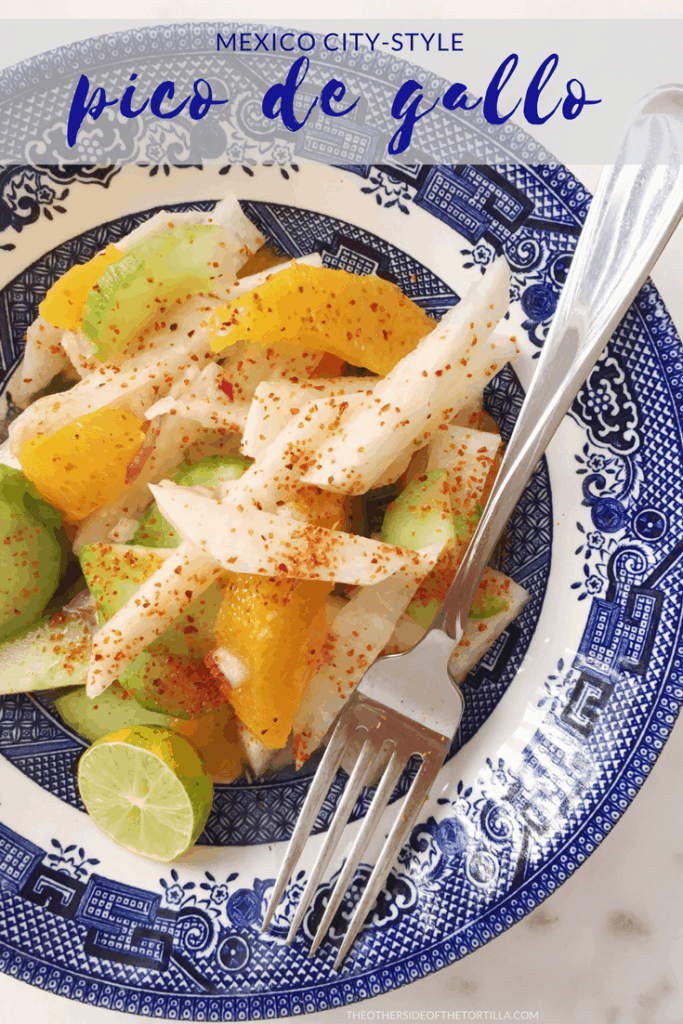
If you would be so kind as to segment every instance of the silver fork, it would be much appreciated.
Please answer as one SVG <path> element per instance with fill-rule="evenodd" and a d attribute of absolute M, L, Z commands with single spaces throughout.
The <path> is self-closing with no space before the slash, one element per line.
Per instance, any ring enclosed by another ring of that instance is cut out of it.
<path fill-rule="evenodd" d="M 353 915 L 334 965 L 337 970 L 374 903 L 427 798 L 460 721 L 464 700 L 448 672 L 449 657 L 462 637 L 477 586 L 494 545 L 536 465 L 579 390 L 666 243 L 683 212 L 683 86 L 667 86 L 645 97 L 632 111 L 613 164 L 603 171 L 546 341 L 494 487 L 464 559 L 437 616 L 422 640 L 411 651 L 381 658 L 369 668 L 339 718 L 301 812 L 270 900 L 262 928 L 267 929 L 350 742 L 359 733 L 366 737 L 299 903 L 286 940 L 291 943 L 321 882 L 361 790 L 381 762 L 389 757 L 368 811 L 340 873 L 312 943 L 311 956 L 324 937 L 367 849 L 385 808 L 410 758 L 418 753 L 423 760 Z"/>

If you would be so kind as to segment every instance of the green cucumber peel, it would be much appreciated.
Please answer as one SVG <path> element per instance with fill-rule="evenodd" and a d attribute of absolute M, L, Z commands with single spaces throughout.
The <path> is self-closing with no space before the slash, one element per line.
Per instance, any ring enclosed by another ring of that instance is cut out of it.
<path fill-rule="evenodd" d="M 79 556 L 82 570 L 87 584 L 96 602 L 96 612 L 99 625 L 106 623 L 137 591 L 143 582 L 156 571 L 160 563 L 159 556 L 140 547 L 134 554 L 130 554 L 130 549 L 123 545 L 103 544 L 92 544 L 82 546 Z"/>
<path fill-rule="evenodd" d="M 509 602 L 503 598 L 495 596 L 487 596 L 483 604 L 477 605 L 475 600 L 469 614 L 469 618 L 478 621 L 487 619 L 506 611 L 509 606 Z M 425 604 L 417 600 L 413 600 L 407 609 L 408 616 L 419 625 L 426 629 L 430 626 L 441 604 L 435 598 Z"/>
<path fill-rule="evenodd" d="M 90 291 L 87 298 L 82 325 L 83 331 L 91 341 L 96 342 L 100 340 L 105 329 L 107 319 L 114 310 L 119 293 L 130 286 L 139 275 L 143 267 L 143 262 L 133 254 L 128 253 L 107 267 L 95 285 Z"/>
<path fill-rule="evenodd" d="M 62 526 L 62 514 L 42 497 L 35 486 L 21 471 L 2 464 L 0 468 L 0 497 L 3 501 L 21 508 L 24 513 L 33 517 L 49 528 L 56 530 Z"/>
<path fill-rule="evenodd" d="M 204 659 L 216 645 L 214 628 L 223 596 L 223 586 L 215 581 L 201 596 L 190 605 L 184 614 L 174 621 L 160 637 L 151 644 L 128 665 L 119 678 L 120 683 L 128 690 L 142 707 L 181 718 L 193 717 L 183 702 L 183 692 L 174 692 L 172 681 L 168 679 L 168 659 L 174 659 L 182 666 L 188 666 L 191 662 L 202 663 Z"/>
<path fill-rule="evenodd" d="M 66 562 L 68 547 L 62 528 L 61 514 L 43 499 L 33 484 L 19 471 L 3 465 L 0 469 L 0 640 L 4 640 L 18 633 L 39 618 L 56 590 Z"/>
<path fill-rule="evenodd" d="M 426 629 L 430 626 L 439 609 L 439 603 L 436 599 L 432 599 L 427 604 L 423 604 L 419 601 L 414 600 L 407 608 L 407 613 L 410 618 L 423 628 Z"/>
<path fill-rule="evenodd" d="M 252 463 L 253 460 L 244 456 L 232 456 L 210 455 L 197 462 L 180 468 L 174 477 L 174 482 L 182 486 L 199 485 L 210 487 L 216 487 L 225 481 L 238 479 Z"/>
<path fill-rule="evenodd" d="M 125 255 L 107 267 L 88 294 L 82 325 L 83 332 L 94 343 L 96 356 L 101 362 L 123 350 L 130 340 L 161 315 L 174 303 L 208 290 L 216 276 L 215 266 L 222 230 L 219 225 L 189 224 L 175 227 L 133 245 Z"/>
<path fill-rule="evenodd" d="M 469 541 L 481 517 L 483 511 L 481 505 L 477 503 L 474 510 L 470 512 L 460 513 L 454 514 L 453 519 L 454 530 L 459 539 Z"/>

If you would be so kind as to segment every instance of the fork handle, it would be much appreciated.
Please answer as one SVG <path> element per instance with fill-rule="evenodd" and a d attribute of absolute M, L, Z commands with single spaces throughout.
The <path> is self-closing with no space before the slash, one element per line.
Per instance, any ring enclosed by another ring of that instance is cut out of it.
<path fill-rule="evenodd" d="M 657 259 L 683 213 L 683 85 L 664 86 L 645 97 L 632 111 L 613 163 L 603 170 L 533 379 L 509 443 L 497 479 L 461 566 L 430 628 L 442 630 L 457 643 L 462 637 L 476 591 L 490 554 L 538 462 L 581 387 Z"/>

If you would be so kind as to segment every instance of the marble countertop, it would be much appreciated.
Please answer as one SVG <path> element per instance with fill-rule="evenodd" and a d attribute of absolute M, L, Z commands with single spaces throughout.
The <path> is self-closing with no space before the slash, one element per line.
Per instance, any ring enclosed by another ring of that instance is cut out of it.
<path fill-rule="evenodd" d="M 346 1008 L 310 1015 L 306 1021 L 328 1024 L 350 1020 L 404 1019 L 533 1020 L 546 1024 L 668 1024 L 683 1020 L 683 725 L 678 724 L 641 792 L 614 831 L 576 873 L 542 905 L 494 941 L 463 960 L 405 988 Z M 132 1016 L 73 1003 L 0 974 L 0 1002 L 3 1024 L 39 1020 L 44 1024 L 118 1024 Z M 679 330 L 683 335 L 683 228 L 679 227 L 652 275 Z M 634 0 L 619 8 L 611 4 L 603 10 L 606 16 L 668 15 L 681 12 L 660 4 Z M 527 0 L 505 15 L 548 16 L 531 0 Z M 577 176 L 594 190 L 599 167 L 572 167 Z M 564 16 L 589 16 L 589 5 L 577 1 L 563 8 Z M 179 16 L 173 5 L 157 5 L 152 15 Z M 437 17 L 445 15 L 431 3 L 423 15 Z M 261 7 L 251 17 L 273 17 Z M 377 5 L 372 13 L 379 17 L 388 14 Z M 241 11 L 230 11 L 231 17 L 243 16 Z M 207 13 L 198 7 L 191 16 Z"/>

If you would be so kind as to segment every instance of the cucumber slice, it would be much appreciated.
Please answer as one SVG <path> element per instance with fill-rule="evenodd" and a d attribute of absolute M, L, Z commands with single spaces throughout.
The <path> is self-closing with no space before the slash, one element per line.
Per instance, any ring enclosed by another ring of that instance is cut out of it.
<path fill-rule="evenodd" d="M 39 618 L 58 585 L 68 547 L 59 540 L 63 538 L 60 513 L 44 500 L 22 472 L 4 465 L 0 467 L 0 601 L 0 641 L 14 635 Z"/>
<path fill-rule="evenodd" d="M 86 582 L 95 599 L 98 621 L 100 625 L 109 620 L 117 610 L 125 604 L 135 593 L 143 582 L 156 571 L 163 562 L 160 556 L 141 548 L 136 551 L 125 545 L 94 543 L 82 547 L 79 557 Z"/>
<path fill-rule="evenodd" d="M 424 604 L 419 601 L 413 600 L 407 608 L 406 613 L 415 623 L 426 630 L 430 625 L 439 610 L 440 603 L 437 599 L 433 599 Z"/>
<path fill-rule="evenodd" d="M 120 682 L 143 707 L 181 718 L 192 718 L 209 709 L 227 703 L 227 697 L 204 664 L 204 658 L 216 645 L 214 628 L 223 596 L 223 586 L 217 581 L 209 587 L 167 630 L 132 662 L 121 674 Z"/>
<path fill-rule="evenodd" d="M 120 683 L 131 695 L 141 708 L 178 718 L 194 718 L 207 711 L 228 703 L 227 694 L 221 690 L 220 685 L 202 661 L 184 656 L 172 657 L 164 641 L 165 635 L 142 652 L 120 676 Z"/>
<path fill-rule="evenodd" d="M 180 485 L 202 485 L 213 489 L 225 481 L 238 479 L 252 463 L 253 460 L 243 456 L 228 456 L 212 455 L 204 458 L 195 464 L 181 468 L 174 478 L 174 482 Z"/>
<path fill-rule="evenodd" d="M 89 698 L 83 688 L 73 690 L 55 699 L 54 705 L 64 722 L 86 739 L 92 742 L 121 728 L 133 725 L 157 725 L 169 727 L 171 722 L 168 716 L 144 708 L 121 686 L 115 683 L 95 699 Z"/>
<path fill-rule="evenodd" d="M 500 596 L 492 596 L 485 593 L 477 592 L 468 617 L 475 620 L 484 620 L 500 614 L 508 609 L 509 605 L 509 600 Z"/>
<path fill-rule="evenodd" d="M 103 361 L 124 350 L 127 344 L 149 324 L 163 318 L 171 305 L 209 289 L 217 274 L 216 265 L 223 233 L 219 225 L 187 224 L 178 226 L 132 247 L 125 256 L 108 267 L 88 294 L 83 321 L 83 331 L 94 344 L 96 357 Z"/>
<path fill-rule="evenodd" d="M 136 293 L 151 292 L 148 283 L 144 282 L 147 287 L 139 287 L 131 292 L 131 288 L 139 277 L 143 267 L 143 262 L 133 254 L 129 253 L 107 267 L 87 297 L 82 326 L 84 332 L 94 343 L 101 339 L 106 327 L 107 321 L 117 306 L 117 302 L 123 301 L 122 319 L 126 312 L 125 305 L 131 301 Z M 142 278 L 138 284 L 143 285 Z"/>
<path fill-rule="evenodd" d="M 199 484 L 208 487 L 216 487 L 224 481 L 238 479 L 253 461 L 240 455 L 227 457 L 215 455 L 206 457 L 195 464 L 181 468 L 173 479 L 175 483 L 186 486 Z M 147 510 L 130 542 L 133 545 L 160 548 L 174 548 L 179 546 L 182 539 L 159 510 L 156 501 Z"/>
<path fill-rule="evenodd" d="M 130 544 L 134 546 L 169 549 L 176 548 L 180 545 L 182 538 L 158 509 L 157 503 L 153 502 L 145 512 L 135 532 L 130 540 Z"/>
<path fill-rule="evenodd" d="M 417 550 L 435 543 L 453 541 L 455 537 L 455 526 L 447 489 L 447 473 L 443 470 L 435 470 L 419 477 L 410 482 L 388 509 L 383 520 L 381 535 L 384 542 Z"/>
<path fill-rule="evenodd" d="M 0 691 L 2 695 L 61 688 L 85 684 L 90 653 L 91 639 L 95 626 L 92 615 L 76 610 L 68 610 L 45 618 L 40 622 L 0 645 Z"/>
<path fill-rule="evenodd" d="M 440 600 L 456 572 L 458 550 L 463 551 L 470 540 L 482 511 L 478 504 L 471 513 L 453 514 L 446 484 L 447 475 L 445 470 L 435 470 L 427 473 L 412 481 L 386 511 L 382 527 L 382 538 L 385 542 L 415 549 L 446 539 L 446 546 L 435 569 L 427 578 L 427 582 L 436 574 L 441 577 L 440 596 L 431 598 L 423 593 L 409 604 L 407 614 L 412 620 L 425 629 L 429 627 L 440 606 Z M 500 614 L 508 607 L 508 601 L 502 596 L 480 586 L 469 617 L 481 620 Z"/>
<path fill-rule="evenodd" d="M 413 479 L 390 506 L 385 514 L 382 526 L 382 541 L 415 550 L 445 540 L 447 547 L 452 550 L 456 535 L 456 526 L 447 489 L 447 473 L 443 470 L 435 470 Z M 413 599 L 406 612 L 413 620 L 426 629 L 438 611 L 439 601 L 435 599 L 426 602 Z"/>

